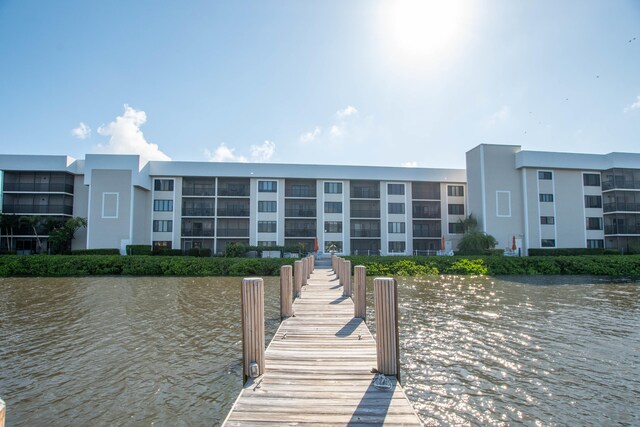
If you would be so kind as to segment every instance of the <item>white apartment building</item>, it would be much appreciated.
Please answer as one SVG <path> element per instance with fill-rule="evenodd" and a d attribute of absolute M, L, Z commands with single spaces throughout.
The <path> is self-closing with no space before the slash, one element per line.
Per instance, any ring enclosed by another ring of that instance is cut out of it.
<path fill-rule="evenodd" d="M 273 164 L 153 161 L 142 164 L 138 155 L 87 155 L 83 161 L 63 156 L 0 155 L 0 168 L 3 172 L 2 214 L 61 218 L 75 216 L 87 217 L 88 227 L 76 234 L 72 248 L 119 248 L 122 252 L 127 244 L 148 244 L 158 248 L 210 248 L 213 253 L 223 253 L 226 243 L 239 242 L 262 246 L 287 246 L 301 243 L 311 251 L 317 238 L 320 252 L 327 252 L 329 247 L 336 248 L 339 254 L 412 254 L 454 249 L 461 236 L 460 220 L 466 216 L 466 179 L 464 169 L 451 169 Z M 13 250 L 36 250 L 34 232 L 22 225 L 13 235 Z M 0 244 L 6 250 L 9 242 L 4 234 Z M 40 237 L 46 241 L 46 229 L 42 229 Z"/>
<path fill-rule="evenodd" d="M 496 237 L 499 247 L 511 247 L 515 237 L 517 247 L 526 254 L 530 248 L 612 248 L 624 252 L 635 248 L 640 251 L 640 153 L 587 154 L 523 151 L 518 145 L 498 145 L 482 144 L 466 153 L 468 200 L 468 211 L 476 217 L 482 230 Z"/>
<path fill-rule="evenodd" d="M 454 169 L 238 163 L 153 161 L 142 164 L 138 155 L 88 155 L 81 161 L 65 156 L 0 155 L 3 215 L 30 216 L 59 219 L 77 216 L 88 218 L 88 229 L 77 231 L 72 248 L 119 248 L 122 252 L 127 244 L 144 244 L 173 249 L 210 248 L 213 253 L 223 253 L 226 243 L 239 242 L 262 246 L 287 246 L 301 243 L 311 251 L 317 238 L 320 253 L 335 248 L 339 254 L 425 254 L 440 250 L 453 251 L 462 236 L 461 220 L 473 213 L 481 229 L 497 238 L 499 248 L 511 249 L 514 243 L 524 256 L 530 248 L 613 248 L 621 251 L 640 250 L 640 153 L 583 154 L 523 151 L 520 146 L 481 144 L 466 153 L 466 169 Z M 24 224 L 11 229 L 1 229 L 0 249 L 36 251 L 34 232 Z M 43 224 L 39 237 L 46 242 L 46 228 Z"/>

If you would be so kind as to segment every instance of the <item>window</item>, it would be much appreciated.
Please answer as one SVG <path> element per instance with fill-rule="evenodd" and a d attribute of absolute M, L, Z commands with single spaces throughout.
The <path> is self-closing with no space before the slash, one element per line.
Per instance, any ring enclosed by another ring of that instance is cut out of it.
<path fill-rule="evenodd" d="M 555 239 L 541 239 L 541 247 L 555 247 Z"/>
<path fill-rule="evenodd" d="M 389 252 L 392 253 L 405 252 L 406 248 L 406 242 L 402 241 L 391 241 L 393 242 L 388 242 Z"/>
<path fill-rule="evenodd" d="M 277 202 L 275 201 L 259 201 L 258 204 L 258 212 L 277 212 Z"/>
<path fill-rule="evenodd" d="M 464 215 L 464 205 L 462 204 L 449 204 L 448 207 L 448 214 L 451 215 Z"/>
<path fill-rule="evenodd" d="M 275 221 L 258 221 L 258 232 L 265 232 L 269 233 L 270 232 L 276 232 L 277 230 L 277 222 Z"/>
<path fill-rule="evenodd" d="M 553 202 L 554 200 L 553 194 L 550 194 L 543 193 L 539 194 L 539 201 L 542 202 Z"/>
<path fill-rule="evenodd" d="M 324 185 L 324 192 L 327 194 L 342 194 L 342 183 L 340 182 L 325 182 Z"/>
<path fill-rule="evenodd" d="M 154 190 L 157 191 L 174 191 L 174 180 L 170 179 L 156 179 L 154 182 Z"/>
<path fill-rule="evenodd" d="M 173 211 L 173 200 L 169 200 L 157 199 L 158 200 L 154 200 L 154 211 L 159 212 L 168 212 Z"/>
<path fill-rule="evenodd" d="M 153 231 L 156 232 L 172 232 L 172 220 L 154 220 L 153 223 Z"/>
<path fill-rule="evenodd" d="M 538 171 L 538 179 L 541 180 L 551 180 L 553 179 L 551 171 Z"/>
<path fill-rule="evenodd" d="M 388 213 L 391 214 L 404 214 L 405 212 L 405 204 L 403 203 L 389 203 L 388 206 Z"/>
<path fill-rule="evenodd" d="M 324 225 L 324 229 L 325 233 L 342 233 L 342 221 L 325 221 Z"/>
<path fill-rule="evenodd" d="M 600 187 L 601 183 L 600 182 L 600 174 L 590 173 L 587 173 L 583 174 L 583 182 L 584 186 L 593 186 Z"/>
<path fill-rule="evenodd" d="M 391 233 L 405 233 L 406 226 L 404 222 L 389 222 L 388 225 L 388 232 Z"/>
<path fill-rule="evenodd" d="M 597 248 L 601 249 L 604 248 L 604 240 L 602 239 L 588 239 L 587 242 L 587 248 Z"/>
<path fill-rule="evenodd" d="M 464 225 L 461 223 L 449 223 L 448 226 L 449 230 L 449 234 L 464 234 Z"/>
<path fill-rule="evenodd" d="M 277 192 L 277 181 L 258 181 L 258 191 L 261 192 Z"/>
<path fill-rule="evenodd" d="M 275 241 L 258 241 L 256 246 L 269 247 L 277 246 L 277 242 Z"/>
<path fill-rule="evenodd" d="M 555 224 L 555 218 L 552 216 L 541 216 L 540 219 L 540 224 L 547 225 L 551 225 Z"/>
<path fill-rule="evenodd" d="M 587 217 L 586 220 L 586 229 L 589 230 L 601 230 L 603 229 L 603 225 L 602 218 L 598 217 Z"/>
<path fill-rule="evenodd" d="M 586 195 L 585 198 L 585 208 L 602 208 L 602 197 L 600 196 Z"/>
<path fill-rule="evenodd" d="M 342 213 L 342 202 L 325 202 L 324 205 L 324 212 L 327 213 Z"/>
<path fill-rule="evenodd" d="M 404 195 L 405 193 L 405 185 L 403 184 L 388 184 L 387 187 L 387 191 L 389 195 Z"/>
<path fill-rule="evenodd" d="M 324 247 L 325 245 L 325 247 L 324 251 L 328 253 L 332 252 L 336 252 L 341 253 L 343 249 L 343 242 L 341 241 L 325 241 Z"/>
<path fill-rule="evenodd" d="M 448 186 L 447 188 L 448 196 L 453 196 L 460 197 L 464 196 L 464 186 Z"/>

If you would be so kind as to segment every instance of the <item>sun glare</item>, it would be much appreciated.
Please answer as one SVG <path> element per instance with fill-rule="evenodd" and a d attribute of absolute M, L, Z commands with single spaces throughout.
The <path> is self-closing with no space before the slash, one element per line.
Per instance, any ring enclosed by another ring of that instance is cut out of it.
<path fill-rule="evenodd" d="M 384 43 L 395 61 L 407 62 L 417 66 L 421 65 L 426 66 L 445 60 L 455 53 L 468 30 L 471 2 L 458 0 L 393 0 L 382 2 L 380 17 L 382 22 L 380 26 Z"/>

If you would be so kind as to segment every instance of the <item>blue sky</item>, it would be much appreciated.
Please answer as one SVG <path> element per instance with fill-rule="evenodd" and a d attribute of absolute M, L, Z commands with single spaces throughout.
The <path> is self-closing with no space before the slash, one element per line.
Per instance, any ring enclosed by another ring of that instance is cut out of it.
<path fill-rule="evenodd" d="M 464 153 L 480 143 L 517 144 L 528 150 L 593 152 L 640 152 L 640 1 L 413 1 L 228 1 L 115 1 L 102 2 L 70 1 L 0 0 L 0 151 L 4 153 L 67 154 L 80 159 L 87 153 L 139 151 L 148 158 L 181 160 L 260 161 L 295 163 L 348 164 L 436 167 L 464 167 Z"/>

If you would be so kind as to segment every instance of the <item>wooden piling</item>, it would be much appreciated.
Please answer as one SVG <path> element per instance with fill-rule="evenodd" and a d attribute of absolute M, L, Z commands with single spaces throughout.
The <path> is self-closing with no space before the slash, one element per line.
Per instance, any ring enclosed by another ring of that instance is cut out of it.
<path fill-rule="evenodd" d="M 298 299 L 301 295 L 301 291 L 303 280 L 303 261 L 298 260 L 294 262 L 294 296 Z"/>
<path fill-rule="evenodd" d="M 0 427 L 4 427 L 5 425 L 6 406 L 5 402 L 1 399 L 0 400 Z"/>
<path fill-rule="evenodd" d="M 375 317 L 376 329 L 377 370 L 385 375 L 390 375 L 395 376 L 400 382 L 398 325 L 397 284 L 394 278 L 375 278 L 374 283 Z"/>
<path fill-rule="evenodd" d="M 352 296 L 352 291 L 351 270 L 351 261 L 349 260 L 345 260 L 344 263 L 344 271 L 345 275 L 344 288 L 344 292 L 345 296 L 350 297 Z"/>
<path fill-rule="evenodd" d="M 309 275 L 308 270 L 308 263 L 307 258 L 303 258 L 302 261 L 302 286 L 306 286 L 308 283 L 308 279 Z"/>
<path fill-rule="evenodd" d="M 362 266 L 355 266 L 354 271 L 354 290 L 353 294 L 354 306 L 354 317 L 359 318 L 366 320 L 366 267 Z"/>
<path fill-rule="evenodd" d="M 281 267 L 280 275 L 281 307 L 281 320 L 292 316 L 293 314 L 292 301 L 293 287 L 292 266 L 286 265 Z"/>
<path fill-rule="evenodd" d="M 264 319 L 264 284 L 262 278 L 246 278 L 242 280 L 241 290 L 242 314 L 243 366 L 243 384 L 250 378 L 254 378 L 263 374 L 265 369 L 265 333 L 264 328 L 265 324 Z M 252 372 L 252 366 L 255 366 Z"/>

